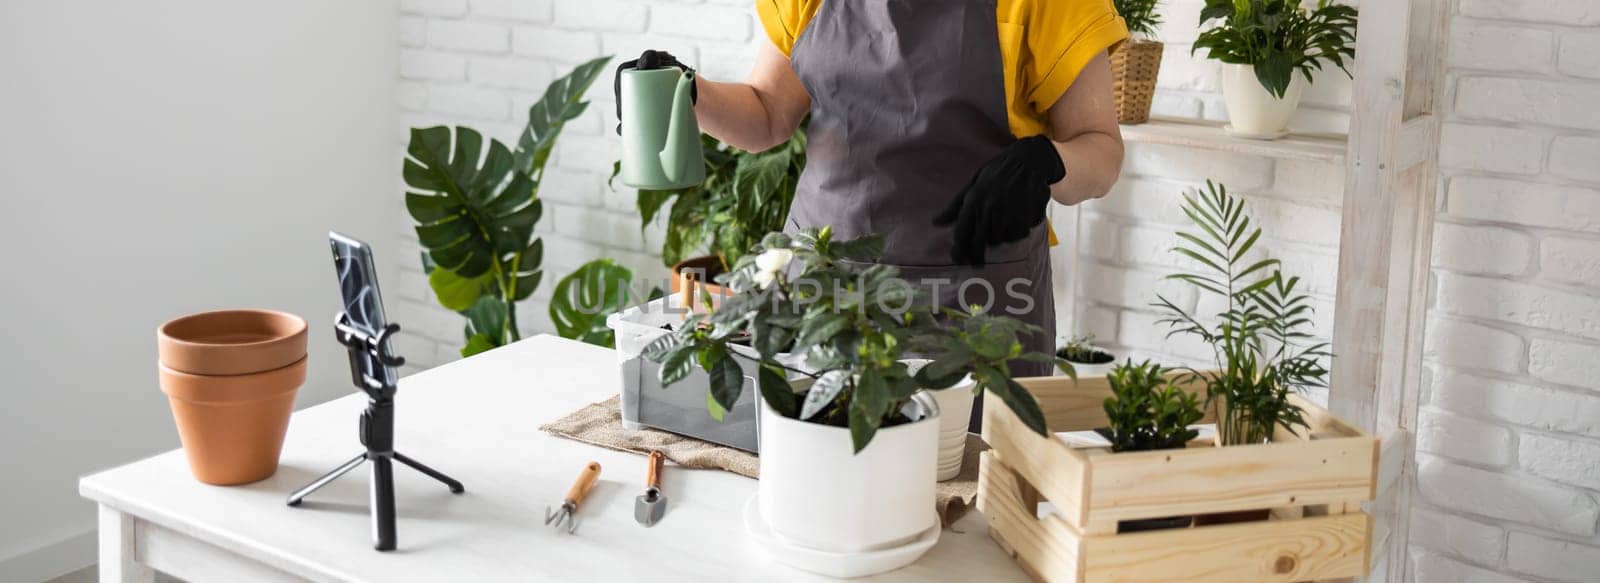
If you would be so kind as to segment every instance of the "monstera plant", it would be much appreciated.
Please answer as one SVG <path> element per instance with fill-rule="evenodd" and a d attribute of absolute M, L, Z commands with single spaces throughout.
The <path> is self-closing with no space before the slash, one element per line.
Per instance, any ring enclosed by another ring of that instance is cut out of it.
<path fill-rule="evenodd" d="M 532 295 L 541 281 L 543 244 L 533 231 L 543 212 L 538 192 L 550 153 L 565 125 L 585 111 L 589 102 L 581 100 L 611 57 L 602 57 L 586 62 L 552 83 L 541 98 L 530 107 L 526 124 L 514 150 L 495 139 L 486 139 L 474 128 L 441 126 L 412 130 L 403 172 L 407 210 L 414 219 L 430 286 L 441 305 L 466 317 L 464 357 L 519 340 L 516 304 Z"/>
<path fill-rule="evenodd" d="M 606 323 L 607 316 L 626 307 L 629 301 L 633 274 L 630 270 L 609 258 L 601 258 L 586 263 L 558 282 L 549 309 L 550 318 L 560 336 L 606 347 L 614 346 L 614 333 Z"/>

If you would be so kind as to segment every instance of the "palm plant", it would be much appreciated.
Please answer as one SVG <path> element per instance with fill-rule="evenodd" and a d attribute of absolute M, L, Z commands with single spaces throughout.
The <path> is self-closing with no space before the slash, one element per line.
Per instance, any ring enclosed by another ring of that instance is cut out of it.
<path fill-rule="evenodd" d="M 1222 20 L 1221 25 L 1202 32 L 1192 46 L 1191 53 L 1206 48 L 1209 58 L 1232 64 L 1251 65 L 1258 81 L 1275 97 L 1283 98 L 1295 71 L 1299 71 L 1308 82 L 1312 82 L 1312 72 L 1320 69 L 1324 61 L 1331 62 L 1348 76 L 1345 59 L 1353 57 L 1358 12 L 1356 8 L 1319 0 L 1312 11 L 1302 7 L 1299 0 L 1207 0 L 1199 18 L 1201 25 L 1213 20 Z"/>
<path fill-rule="evenodd" d="M 429 283 L 441 305 L 466 317 L 464 357 L 521 339 L 515 304 L 532 296 L 542 277 L 543 241 L 534 235 L 534 227 L 543 214 L 538 192 L 549 156 L 565 124 L 581 115 L 589 103 L 581 99 L 610 57 L 601 57 L 578 66 L 570 74 L 554 81 L 529 111 L 528 120 L 514 150 L 492 138 L 485 147 L 483 135 L 472 128 L 439 126 L 412 130 L 402 173 L 407 187 L 406 208 L 415 221 Z"/>
<path fill-rule="evenodd" d="M 1172 250 L 1202 266 L 1201 271 L 1168 275 L 1224 300 L 1224 309 L 1206 323 L 1161 295 L 1155 305 L 1169 315 L 1161 322 L 1173 327 L 1168 335 L 1189 334 L 1201 338 L 1214 349 L 1215 370 L 1192 373 L 1207 385 L 1207 407 L 1218 407 L 1219 436 L 1224 444 L 1260 443 L 1269 439 L 1278 425 L 1292 432 L 1305 424 L 1302 409 L 1289 400 L 1292 392 L 1325 385 L 1327 371 L 1320 361 L 1330 356 L 1327 343 L 1312 341 L 1309 298 L 1298 288 L 1300 278 L 1284 276 L 1276 258 L 1247 259 L 1263 232 L 1252 225 L 1242 200 L 1229 195 L 1224 186 L 1207 181 L 1205 191 L 1184 196 L 1183 210 L 1200 232 L 1178 232 L 1183 242 Z"/>

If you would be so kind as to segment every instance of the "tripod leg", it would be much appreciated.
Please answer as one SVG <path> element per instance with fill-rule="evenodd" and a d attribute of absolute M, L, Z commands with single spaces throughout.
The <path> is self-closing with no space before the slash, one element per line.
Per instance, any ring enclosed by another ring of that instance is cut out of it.
<path fill-rule="evenodd" d="M 416 470 L 445 484 L 452 493 L 459 494 L 464 492 L 464 486 L 458 481 L 444 474 L 398 452 L 394 452 L 393 455 L 395 459 Z"/>
<path fill-rule="evenodd" d="M 371 516 L 373 523 L 373 532 L 376 550 L 383 551 L 395 550 L 396 546 L 395 501 L 394 497 L 391 460 L 386 457 L 376 457 L 371 460 L 373 464 L 371 486 Z"/>
<path fill-rule="evenodd" d="M 287 506 L 298 506 L 306 496 L 359 466 L 366 458 L 366 454 L 362 453 L 291 494 L 287 501 Z"/>

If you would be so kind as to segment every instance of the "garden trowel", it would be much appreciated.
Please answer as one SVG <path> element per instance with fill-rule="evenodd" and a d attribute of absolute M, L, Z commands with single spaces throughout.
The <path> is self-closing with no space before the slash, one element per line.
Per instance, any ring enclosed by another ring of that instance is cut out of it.
<path fill-rule="evenodd" d="M 640 524 L 647 527 L 652 526 L 663 517 L 668 499 L 661 493 L 660 478 L 664 462 L 664 455 L 659 451 L 651 451 L 647 462 L 648 466 L 645 492 L 636 498 L 635 517 Z"/>

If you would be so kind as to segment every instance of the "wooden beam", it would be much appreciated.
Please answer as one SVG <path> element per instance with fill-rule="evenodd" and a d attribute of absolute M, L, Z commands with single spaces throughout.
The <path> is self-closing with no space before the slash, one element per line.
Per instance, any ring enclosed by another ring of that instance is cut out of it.
<path fill-rule="evenodd" d="M 1443 59 L 1437 42 L 1447 36 L 1448 14 L 1446 0 L 1409 0 L 1364 4 L 1360 14 L 1341 241 L 1335 321 L 1330 407 L 1336 415 L 1383 438 L 1380 463 L 1385 470 L 1373 516 L 1375 527 L 1374 564 L 1387 564 L 1386 581 L 1398 583 L 1405 580 L 1410 494 L 1414 480 L 1414 441 L 1437 178 L 1438 122 L 1434 112 L 1443 92 Z"/>

